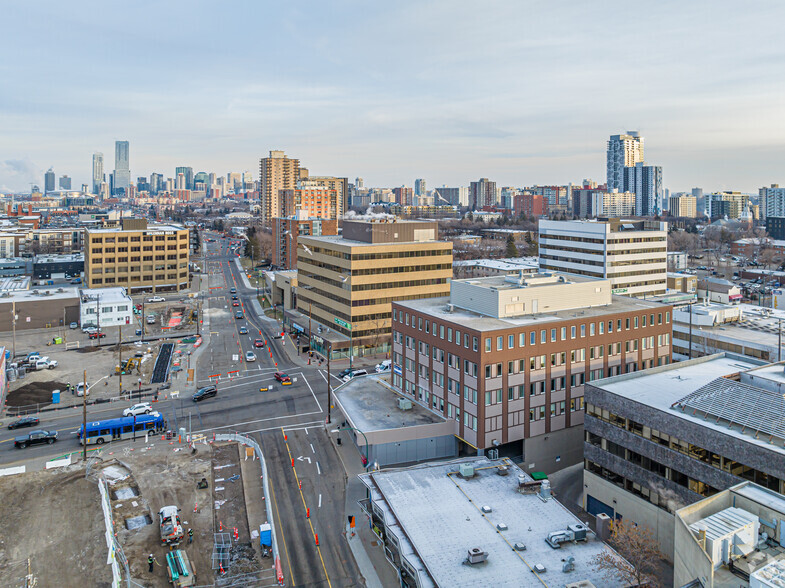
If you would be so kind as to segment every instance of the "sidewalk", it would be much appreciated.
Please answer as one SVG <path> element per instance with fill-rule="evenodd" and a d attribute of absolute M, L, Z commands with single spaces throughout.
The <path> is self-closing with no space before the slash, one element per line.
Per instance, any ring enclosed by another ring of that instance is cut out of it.
<path fill-rule="evenodd" d="M 345 516 L 355 516 L 354 537 L 347 528 L 346 537 L 355 559 L 368 588 L 401 586 L 393 566 L 386 559 L 381 542 L 370 529 L 367 516 L 361 511 L 358 501 L 367 497 L 366 488 L 356 476 L 366 471 L 362 465 L 360 452 L 347 433 L 336 434 L 329 432 L 338 425 L 327 425 L 327 432 L 342 463 L 347 477 L 345 497 Z M 342 442 L 340 446 L 335 443 L 335 438 L 340 436 Z"/>

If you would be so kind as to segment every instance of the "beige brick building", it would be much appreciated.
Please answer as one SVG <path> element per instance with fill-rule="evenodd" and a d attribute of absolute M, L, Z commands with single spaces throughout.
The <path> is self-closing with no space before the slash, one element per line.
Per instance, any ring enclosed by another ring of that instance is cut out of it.
<path fill-rule="evenodd" d="M 273 217 L 281 216 L 279 197 L 279 190 L 295 189 L 300 178 L 300 163 L 298 159 L 292 159 L 286 156 L 284 152 L 272 150 L 267 158 L 260 159 L 260 193 L 261 217 L 263 221 L 271 221 Z"/>
<path fill-rule="evenodd" d="M 181 225 L 148 225 L 146 219 L 123 219 L 122 228 L 110 229 L 87 229 L 85 239 L 85 286 L 91 288 L 119 286 L 124 287 L 131 293 L 145 291 L 179 291 L 189 287 L 189 230 Z"/>

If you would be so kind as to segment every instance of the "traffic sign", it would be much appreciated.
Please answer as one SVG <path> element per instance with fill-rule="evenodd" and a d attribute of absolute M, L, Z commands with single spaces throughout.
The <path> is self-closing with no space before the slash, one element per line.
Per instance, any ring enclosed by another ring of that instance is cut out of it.
<path fill-rule="evenodd" d="M 342 327 L 346 329 L 351 330 L 351 324 L 337 317 L 334 318 L 335 323 Z"/>

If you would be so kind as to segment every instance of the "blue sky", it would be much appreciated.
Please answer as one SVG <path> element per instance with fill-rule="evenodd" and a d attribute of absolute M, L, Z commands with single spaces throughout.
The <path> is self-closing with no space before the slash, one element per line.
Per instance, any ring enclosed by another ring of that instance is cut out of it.
<path fill-rule="evenodd" d="M 760 186 L 785 181 L 785 46 L 781 34 L 785 3 L 721 1 L 593 2 L 497 1 L 381 2 L 358 1 L 238 2 L 65 2 L 3 1 L 3 57 L 0 62 L 0 189 L 29 190 L 29 182 L 42 183 L 45 169 L 72 176 L 76 188 L 89 178 L 92 152 L 103 151 L 110 172 L 116 139 L 130 140 L 132 178 L 156 171 L 171 177 L 176 165 L 191 165 L 197 171 L 258 171 L 258 159 L 272 149 L 283 149 L 316 174 L 364 177 L 366 185 L 396 186 L 424 177 L 430 185 L 463 185 L 482 176 L 513 186 L 605 180 L 604 144 L 609 135 L 637 128 L 646 139 L 646 161 L 663 166 L 665 185 L 674 191 L 692 188 L 755 190 Z"/>

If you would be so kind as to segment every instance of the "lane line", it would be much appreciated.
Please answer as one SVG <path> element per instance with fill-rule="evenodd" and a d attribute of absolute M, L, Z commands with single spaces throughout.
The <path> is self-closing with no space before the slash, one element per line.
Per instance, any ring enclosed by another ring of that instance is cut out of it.
<path fill-rule="evenodd" d="M 288 419 L 319 414 L 322 412 L 310 412 L 308 413 L 301 413 L 293 415 L 279 416 L 253 420 L 241 423 L 237 423 L 226 425 L 216 426 L 211 428 L 198 431 L 194 431 L 194 434 L 210 432 L 210 431 L 222 429 L 235 429 L 242 426 L 283 419 Z M 281 428 L 280 426 L 276 426 L 275 429 Z M 316 421 L 316 423 L 321 423 L 321 421 Z"/>
<path fill-rule="evenodd" d="M 314 452 L 315 454 L 315 448 L 314 450 L 313 444 L 309 444 L 311 448 L 313 454 Z"/>
<path fill-rule="evenodd" d="M 308 387 L 312 394 L 314 399 L 316 402 L 319 409 L 319 412 L 323 412 L 322 408 L 308 380 L 302 372 L 297 373 L 301 376 L 308 386 Z"/>
<path fill-rule="evenodd" d="M 316 463 L 317 471 L 318 475 L 321 475 L 320 465 L 318 461 Z"/>
<path fill-rule="evenodd" d="M 321 508 L 322 498 L 322 494 L 319 494 L 318 504 L 318 508 Z"/>

